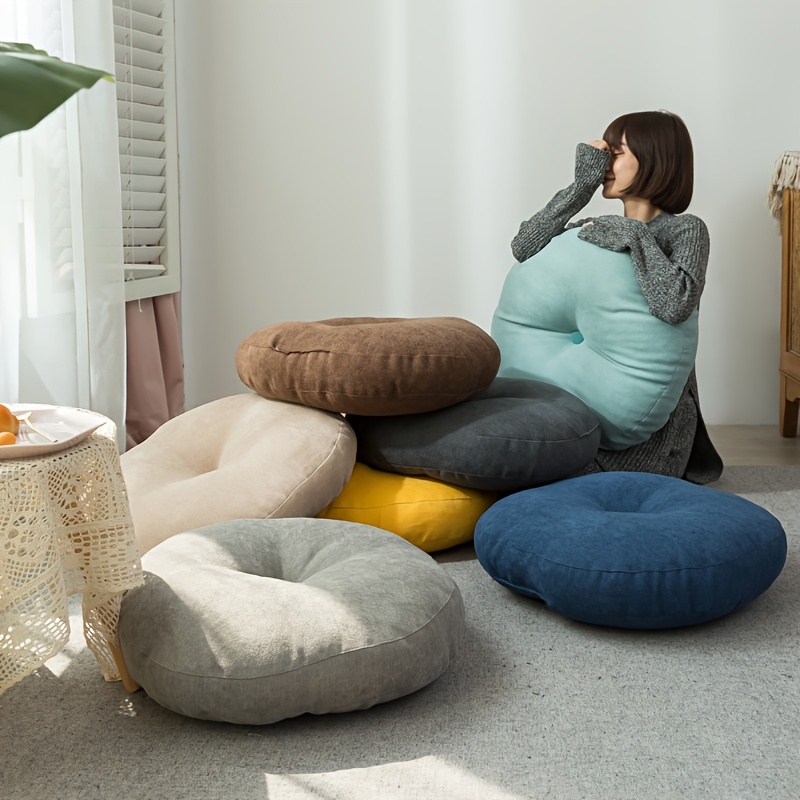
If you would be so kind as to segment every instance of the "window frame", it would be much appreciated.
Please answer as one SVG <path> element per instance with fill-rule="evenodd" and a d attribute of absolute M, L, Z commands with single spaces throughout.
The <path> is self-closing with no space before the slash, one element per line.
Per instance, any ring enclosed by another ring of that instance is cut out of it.
<path fill-rule="evenodd" d="M 181 288 L 180 222 L 180 195 L 178 163 L 179 159 L 178 148 L 175 37 L 175 19 L 174 0 L 159 0 L 162 8 L 161 16 L 164 22 L 162 34 L 163 44 L 164 134 L 164 170 L 165 184 L 163 190 L 165 197 L 163 207 L 165 215 L 163 224 L 165 231 L 159 243 L 164 249 L 159 259 L 160 264 L 166 267 L 164 272 L 156 276 L 133 278 L 137 265 L 127 263 L 123 265 L 125 276 L 125 300 L 132 301 L 179 292 Z M 127 10 L 136 10 L 136 0 L 113 0 L 113 6 Z M 120 197 L 121 222 L 125 210 L 121 192 Z M 119 136 L 121 144 L 129 137 Z M 123 238 L 125 231 L 125 226 L 123 221 Z"/>

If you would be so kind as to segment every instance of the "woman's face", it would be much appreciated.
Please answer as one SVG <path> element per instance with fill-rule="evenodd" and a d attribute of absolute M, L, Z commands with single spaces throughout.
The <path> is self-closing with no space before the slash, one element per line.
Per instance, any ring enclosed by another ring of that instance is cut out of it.
<path fill-rule="evenodd" d="M 625 190 L 632 185 L 639 168 L 639 163 L 636 157 L 629 149 L 624 134 L 619 147 L 611 148 L 611 156 L 604 180 L 602 194 L 605 199 L 621 199 L 624 195 Z"/>

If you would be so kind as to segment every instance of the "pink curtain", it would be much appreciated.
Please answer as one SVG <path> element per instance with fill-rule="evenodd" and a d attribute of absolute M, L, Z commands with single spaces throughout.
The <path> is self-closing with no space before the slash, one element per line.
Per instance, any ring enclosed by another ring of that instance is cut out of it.
<path fill-rule="evenodd" d="M 184 411 L 185 401 L 179 294 L 171 294 L 126 303 L 127 381 L 126 435 L 128 449 L 143 441 L 161 425 Z"/>

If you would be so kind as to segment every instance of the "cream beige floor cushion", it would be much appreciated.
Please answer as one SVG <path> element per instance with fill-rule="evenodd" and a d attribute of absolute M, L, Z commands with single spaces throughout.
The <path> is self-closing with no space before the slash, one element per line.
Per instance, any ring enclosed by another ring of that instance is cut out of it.
<path fill-rule="evenodd" d="M 172 535 L 220 521 L 245 518 L 313 517 L 339 494 L 349 479 L 355 462 L 356 442 L 354 432 L 341 415 L 248 393 L 227 397 L 192 409 L 162 425 L 146 440 L 120 457 L 141 555 Z"/>
<path fill-rule="evenodd" d="M 157 546 L 142 559 L 145 583 L 127 593 L 122 603 L 119 627 L 120 642 L 129 673 L 158 704 L 190 717 L 251 725 L 268 724 L 299 715 L 352 711 L 395 699 L 426 686 L 445 672 L 456 657 L 465 627 L 464 604 L 457 584 L 431 557 L 393 533 L 357 523 L 317 519 L 234 520 L 177 535 Z"/>

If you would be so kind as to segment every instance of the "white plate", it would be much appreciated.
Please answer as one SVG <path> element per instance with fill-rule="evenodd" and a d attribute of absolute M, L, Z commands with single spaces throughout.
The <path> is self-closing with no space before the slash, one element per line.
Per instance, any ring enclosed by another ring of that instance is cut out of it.
<path fill-rule="evenodd" d="M 54 444 L 30 429 L 21 421 L 16 445 L 0 446 L 0 460 L 29 457 L 50 454 L 66 449 L 86 439 L 96 430 L 107 422 L 106 418 L 95 413 L 68 407 L 34 404 L 22 404 L 8 403 L 7 406 L 16 417 L 30 411 L 30 421 L 38 428 L 57 440 Z"/>

